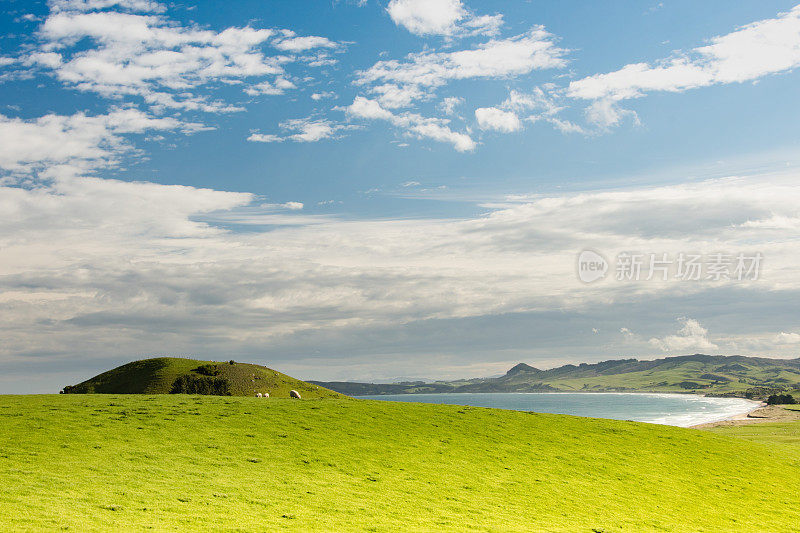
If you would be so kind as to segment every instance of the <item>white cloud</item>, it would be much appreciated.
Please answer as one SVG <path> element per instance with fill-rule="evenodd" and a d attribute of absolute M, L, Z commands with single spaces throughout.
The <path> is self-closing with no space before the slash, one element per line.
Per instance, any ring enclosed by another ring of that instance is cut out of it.
<path fill-rule="evenodd" d="M 708 330 L 702 326 L 698 321 L 687 317 L 682 317 L 677 320 L 683 325 L 678 331 L 676 335 L 669 335 L 662 338 L 651 338 L 649 343 L 654 346 L 665 352 L 676 352 L 685 353 L 692 350 L 701 351 L 705 351 L 718 350 L 719 347 L 708 339 Z"/>
<path fill-rule="evenodd" d="M 773 343 L 779 345 L 793 345 L 800 344 L 800 334 L 791 332 L 789 333 L 785 332 L 781 332 L 777 334 L 773 340 Z"/>
<path fill-rule="evenodd" d="M 567 120 L 561 119 L 556 117 L 552 117 L 546 119 L 552 126 L 562 133 L 568 134 L 571 133 L 585 134 L 587 133 L 585 129 L 579 125 Z"/>
<path fill-rule="evenodd" d="M 607 99 L 597 100 L 587 107 L 586 112 L 586 117 L 589 122 L 603 128 L 608 128 L 619 125 L 625 117 L 631 117 L 634 123 L 638 124 L 639 120 L 637 114 L 633 111 L 620 108 L 614 101 Z"/>
<path fill-rule="evenodd" d="M 526 117 L 526 121 L 533 123 L 542 121 L 550 124 L 559 131 L 563 133 L 587 133 L 582 127 L 570 121 L 556 116 L 564 108 L 557 105 L 553 97 L 548 95 L 541 87 L 536 87 L 529 93 L 525 93 L 515 90 L 511 90 L 508 97 L 498 107 L 482 108 L 476 109 L 475 114 L 481 128 L 509 133 L 522 129 L 522 123 L 519 117 L 524 113 L 534 112 Z"/>
<path fill-rule="evenodd" d="M 324 99 L 328 99 L 335 98 L 337 97 L 336 93 L 327 91 L 322 91 L 324 92 L 319 92 L 311 94 L 311 99 L 315 101 L 319 101 Z"/>
<path fill-rule="evenodd" d="M 746 227 L 745 222 L 795 214 L 800 200 L 795 174 L 791 176 L 703 182 L 672 186 L 539 196 L 484 208 L 484 214 L 456 219 L 374 219 L 342 220 L 332 217 L 311 217 L 289 207 L 252 207 L 253 195 L 183 187 L 90 178 L 61 178 L 36 187 L 0 187 L 0 360 L 25 359 L 26 353 L 92 357 L 134 357 L 142 353 L 212 353 L 225 347 L 228 353 L 263 353 L 264 347 L 305 342 L 316 334 L 322 335 L 316 348 L 332 350 L 322 332 L 365 341 L 370 352 L 384 328 L 423 323 L 438 328 L 436 320 L 475 317 L 500 321 L 508 313 L 545 313 L 544 327 L 552 327 L 552 312 L 585 314 L 602 307 L 604 318 L 632 307 L 657 312 L 659 298 L 676 297 L 685 305 L 710 298 L 724 306 L 733 331 L 754 334 L 749 295 L 761 297 L 758 309 L 779 319 L 788 312 L 785 304 L 800 288 L 795 228 Z M 576 253 L 588 246 L 601 247 L 608 258 L 628 249 L 659 252 L 760 249 L 768 266 L 760 282 L 717 285 L 704 282 L 628 283 L 611 280 L 588 286 L 577 280 L 574 269 Z M 671 351 L 717 351 L 700 321 L 686 318 L 677 333 L 654 339 L 652 344 L 634 338 L 625 345 Z M 791 355 L 797 346 L 773 344 L 758 352 Z M 214 226 L 211 221 L 248 225 L 248 231 L 238 232 Z M 638 331 L 648 319 L 629 315 L 624 324 Z M 597 323 L 595 315 L 591 323 L 604 331 L 620 330 L 621 323 Z M 104 340 L 113 332 L 115 343 L 111 349 Z"/>
<path fill-rule="evenodd" d="M 413 85 L 399 85 L 391 83 L 377 85 L 370 88 L 370 92 L 376 95 L 378 100 L 382 106 L 392 109 L 404 107 L 408 107 L 417 100 L 427 98 L 426 94 L 417 86 Z"/>
<path fill-rule="evenodd" d="M 360 118 L 373 119 L 391 120 L 395 117 L 392 112 L 383 108 L 378 102 L 361 96 L 357 96 L 351 105 L 346 108 L 347 113 Z"/>
<path fill-rule="evenodd" d="M 347 126 L 335 123 L 325 119 L 301 118 L 303 119 L 293 119 L 285 121 L 280 124 L 281 129 L 296 132 L 282 136 L 271 134 L 252 133 L 247 140 L 253 142 L 260 142 L 264 143 L 281 142 L 288 140 L 299 142 L 315 142 L 326 139 L 334 138 L 338 132 L 347 128 Z"/>
<path fill-rule="evenodd" d="M 298 132 L 290 136 L 291 139 L 300 142 L 314 142 L 333 137 L 335 133 L 343 127 L 326 120 L 294 119 L 283 123 L 282 122 L 281 127 L 286 129 L 295 130 Z"/>
<path fill-rule="evenodd" d="M 525 33 L 502 39 L 493 39 L 467 49 L 442 51 L 428 50 L 407 55 L 403 60 L 382 60 L 365 70 L 357 72 L 355 84 L 362 87 L 369 97 L 358 96 L 349 108 L 350 116 L 386 120 L 403 129 L 406 134 L 447 142 L 462 152 L 474 150 L 476 146 L 468 127 L 464 132 L 455 131 L 451 124 L 452 119 L 465 120 L 456 113 L 456 107 L 464 102 L 463 98 L 454 95 L 444 98 L 437 107 L 447 118 L 426 117 L 414 112 L 394 112 L 393 110 L 413 107 L 422 101 L 433 99 L 440 88 L 453 81 L 471 79 L 493 80 L 519 77 L 540 69 L 560 68 L 566 65 L 566 50 L 555 45 L 555 37 L 539 25 Z M 471 15 L 454 19 L 452 14 L 464 9 L 460 2 L 441 4 L 411 1 L 392 3 L 393 8 L 409 17 L 408 24 L 422 24 L 421 20 L 436 21 L 441 32 L 453 32 L 441 29 L 448 25 L 447 20 L 459 20 L 459 29 L 470 25 Z M 513 109 L 496 107 L 479 109 L 475 114 L 481 128 L 508 132 L 522 129 L 521 117 Z M 554 126 L 565 132 L 581 131 L 580 127 L 564 119 L 555 120 L 549 117 Z"/>
<path fill-rule="evenodd" d="M 284 209 L 294 211 L 301 210 L 305 207 L 303 203 L 294 201 L 287 202 L 278 204 L 261 204 L 259 207 L 263 209 L 271 210 L 276 209 Z"/>
<path fill-rule="evenodd" d="M 415 113 L 409 113 L 395 114 L 383 108 L 378 102 L 358 95 L 352 104 L 344 109 L 350 117 L 374 120 L 385 120 L 400 128 L 408 135 L 420 138 L 426 138 L 451 144 L 458 152 L 465 152 L 474 150 L 476 144 L 468 134 L 453 131 L 448 125 L 449 121 L 444 119 L 425 117 Z"/>
<path fill-rule="evenodd" d="M 395 24 L 401 25 L 411 32 L 419 35 L 434 34 L 448 34 L 454 32 L 456 23 L 467 15 L 461 0 L 391 0 L 387 8 L 388 13 Z"/>
<path fill-rule="evenodd" d="M 246 27 L 232 27 L 217 31 L 181 24 L 163 14 L 163 6 L 154 2 L 134 0 L 57 1 L 51 5 L 51 12 L 40 28 L 38 49 L 24 55 L 25 64 L 52 71 L 58 80 L 70 87 L 111 97 L 140 98 L 158 107 L 218 112 L 240 111 L 241 106 L 210 101 L 207 91 L 214 83 L 239 84 L 247 94 L 279 94 L 296 87 L 285 70 L 290 65 L 298 63 L 314 66 L 336 62 L 321 52 L 306 57 L 302 52 L 338 49 L 340 45 L 322 36 L 298 36 L 290 30 Z M 272 56 L 264 51 L 266 44 L 274 47 L 278 52 Z M 116 7 L 115 11 L 99 10 Z"/>
<path fill-rule="evenodd" d="M 146 0 L 50 0 L 48 4 L 52 12 L 69 11 L 75 11 L 82 12 L 106 9 L 112 7 L 117 7 L 132 11 L 141 12 L 152 12 L 159 13 L 167 10 L 164 5 L 154 1 Z"/>
<path fill-rule="evenodd" d="M 283 142 L 285 139 L 279 135 L 269 134 L 252 133 L 251 135 L 247 137 L 247 141 L 253 142 L 270 143 L 279 142 Z"/>
<path fill-rule="evenodd" d="M 546 96 L 544 91 L 539 87 L 535 87 L 531 93 L 526 93 L 516 90 L 509 91 L 509 95 L 501 105 L 505 108 L 519 112 L 535 110 L 539 110 L 549 115 L 555 114 L 561 109 L 550 99 Z"/>
<path fill-rule="evenodd" d="M 456 108 L 464 104 L 465 100 L 463 99 L 465 98 L 452 96 L 453 97 L 445 97 L 440 103 L 438 107 L 444 114 L 449 115 L 456 115 Z"/>
<path fill-rule="evenodd" d="M 422 117 L 414 114 L 397 117 L 396 123 L 407 128 L 407 132 L 420 138 L 429 138 L 441 142 L 452 144 L 456 151 L 463 152 L 468 152 L 475 149 L 476 144 L 468 134 L 464 133 L 456 132 L 450 129 L 443 120 L 439 119 Z"/>
<path fill-rule="evenodd" d="M 261 94 L 268 95 L 282 95 L 288 90 L 297 88 L 295 84 L 283 77 L 278 77 L 272 82 L 267 81 L 247 87 L 245 90 L 246 94 L 253 96 Z"/>
<path fill-rule="evenodd" d="M 521 130 L 521 123 L 516 114 L 510 111 L 505 111 L 492 107 L 488 108 L 479 108 L 475 110 L 475 116 L 480 128 L 486 130 L 494 130 L 508 133 Z"/>
<path fill-rule="evenodd" d="M 368 87 L 373 92 L 383 94 L 384 89 L 377 89 L 388 84 L 396 86 L 398 90 L 414 95 L 413 99 L 429 96 L 433 90 L 453 80 L 501 78 L 523 75 L 539 69 L 560 68 L 566 64 L 564 49 L 555 46 L 552 35 L 539 26 L 526 33 L 501 40 L 492 40 L 469 49 L 447 52 L 437 52 L 427 51 L 408 55 L 405 61 L 391 60 L 379 61 L 367 70 L 358 73 L 357 84 Z"/>
<path fill-rule="evenodd" d="M 712 38 L 709 44 L 655 63 L 635 63 L 626 65 L 617 71 L 589 76 L 570 83 L 566 93 L 573 98 L 596 101 L 588 111 L 589 120 L 603 126 L 618 125 L 621 111 L 614 103 L 623 100 L 642 97 L 648 92 L 657 91 L 679 92 L 717 84 L 738 83 L 755 80 L 767 75 L 783 72 L 797 68 L 800 64 L 800 6 L 797 6 L 775 18 L 754 22 L 725 35 Z"/>
<path fill-rule="evenodd" d="M 92 169 L 118 164 L 118 155 L 133 149 L 124 138 L 124 134 L 141 133 L 151 130 L 177 130 L 189 133 L 203 129 L 202 124 L 186 123 L 170 117 L 154 117 L 135 109 L 115 109 L 108 114 L 92 116 L 81 113 L 69 116 L 51 114 L 31 120 L 14 119 L 0 115 L 0 169 L 10 172 L 27 174 L 34 171 L 61 172 L 85 172 Z"/>
<path fill-rule="evenodd" d="M 502 15 L 485 16 L 476 16 L 470 13 L 464 6 L 461 0 L 391 0 L 387 7 L 387 12 L 394 23 L 417 35 L 434 35 L 455 36 L 478 35 L 493 35 L 497 33 L 503 22 Z"/>
<path fill-rule="evenodd" d="M 316 36 L 305 36 L 299 37 L 293 36 L 288 38 L 284 38 L 273 42 L 273 46 L 279 50 L 291 52 L 301 52 L 317 48 L 336 48 L 340 45 L 324 37 Z M 294 36 L 294 31 L 290 33 Z"/>

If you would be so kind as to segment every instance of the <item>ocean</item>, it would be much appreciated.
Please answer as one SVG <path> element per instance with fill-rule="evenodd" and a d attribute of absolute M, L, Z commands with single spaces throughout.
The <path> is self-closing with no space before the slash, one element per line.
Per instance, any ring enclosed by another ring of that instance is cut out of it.
<path fill-rule="evenodd" d="M 758 405 L 754 402 L 737 398 L 715 398 L 689 394 L 643 393 L 440 393 L 436 394 L 411 394 L 364 396 L 358 398 L 378 400 L 463 405 L 581 416 L 636 421 L 685 427 L 722 420 L 752 410 Z"/>

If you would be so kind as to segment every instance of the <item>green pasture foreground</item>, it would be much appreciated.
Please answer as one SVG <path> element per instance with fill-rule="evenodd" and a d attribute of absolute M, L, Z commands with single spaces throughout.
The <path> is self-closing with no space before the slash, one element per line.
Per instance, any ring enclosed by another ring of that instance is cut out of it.
<path fill-rule="evenodd" d="M 662 531 L 793 531 L 800 525 L 800 448 L 778 446 L 701 431 L 635 423 L 456 406 L 352 400 L 268 400 L 249 397 L 56 395 L 48 396 L 0 396 L 0 529 L 7 531 L 69 530 L 74 531 L 207 531 L 211 530 L 290 531 Z"/>
<path fill-rule="evenodd" d="M 795 421 L 793 422 L 760 422 L 744 426 L 732 427 L 721 427 L 713 428 L 709 430 L 719 435 L 731 436 L 748 440 L 767 444 L 772 446 L 789 447 L 789 453 L 796 450 L 800 454 L 800 422 Z M 797 501 L 800 503 L 800 494 Z M 796 529 L 800 532 L 800 526 Z"/>

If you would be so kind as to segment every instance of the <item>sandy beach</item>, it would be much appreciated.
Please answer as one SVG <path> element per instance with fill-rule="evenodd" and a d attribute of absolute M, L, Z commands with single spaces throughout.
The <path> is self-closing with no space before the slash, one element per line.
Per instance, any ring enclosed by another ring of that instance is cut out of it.
<path fill-rule="evenodd" d="M 724 420 L 696 425 L 691 427 L 697 429 L 704 429 L 725 426 L 738 426 L 754 424 L 766 422 L 786 422 L 800 420 L 800 411 L 789 410 L 779 405 L 767 405 L 763 403 L 751 411 Z"/>

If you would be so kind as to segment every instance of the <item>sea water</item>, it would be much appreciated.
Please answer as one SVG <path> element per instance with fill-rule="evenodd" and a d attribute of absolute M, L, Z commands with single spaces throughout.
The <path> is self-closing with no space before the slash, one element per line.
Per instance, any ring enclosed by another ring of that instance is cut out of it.
<path fill-rule="evenodd" d="M 636 421 L 685 427 L 722 420 L 751 411 L 758 406 L 757 402 L 736 398 L 717 398 L 688 394 L 646 393 L 437 393 L 433 394 L 408 394 L 360 396 L 360 398 L 380 400 L 463 405 L 581 416 Z"/>

